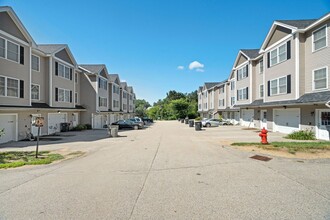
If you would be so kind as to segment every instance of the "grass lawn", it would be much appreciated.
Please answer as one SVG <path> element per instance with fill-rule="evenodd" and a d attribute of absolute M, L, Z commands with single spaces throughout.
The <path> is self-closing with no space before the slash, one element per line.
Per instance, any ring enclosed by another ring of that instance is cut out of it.
<path fill-rule="evenodd" d="M 49 164 L 53 162 L 54 161 L 64 159 L 64 157 L 60 154 L 51 153 L 48 151 L 40 151 L 38 155 L 38 158 L 35 158 L 35 151 L 22 151 L 16 152 L 13 151 L 9 152 L 0 152 L 0 169 L 2 169 L 18 167 L 26 165 L 34 165 Z"/>
<path fill-rule="evenodd" d="M 233 143 L 230 145 L 235 146 L 253 146 L 265 149 L 275 150 L 278 149 L 285 149 L 290 153 L 294 153 L 299 151 L 310 152 L 314 152 L 318 150 L 330 150 L 330 142 L 322 141 L 318 142 L 273 142 L 267 145 L 264 145 L 260 143 L 252 142 L 239 142 Z"/>

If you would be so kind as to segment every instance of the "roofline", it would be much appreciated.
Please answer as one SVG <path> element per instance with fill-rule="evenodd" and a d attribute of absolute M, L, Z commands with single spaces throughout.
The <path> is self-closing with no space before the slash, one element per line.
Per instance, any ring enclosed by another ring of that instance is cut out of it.
<path fill-rule="evenodd" d="M 78 70 L 80 68 L 82 70 L 91 74 L 97 75 L 95 74 L 97 73 L 94 73 L 84 68 L 79 65 L 78 66 Z"/>
<path fill-rule="evenodd" d="M 1 7 L 0 8 L 0 12 L 7 12 L 11 18 L 12 18 L 14 22 L 22 32 L 22 33 L 32 45 L 32 46 L 36 47 L 37 44 L 36 43 L 21 21 L 15 12 L 12 8 L 13 7 L 7 6 L 3 6 Z"/>
<path fill-rule="evenodd" d="M 310 29 L 311 29 L 324 21 L 330 18 L 330 13 L 327 14 L 322 17 L 318 19 L 313 23 L 305 28 L 304 31 L 304 32 L 309 30 Z"/>

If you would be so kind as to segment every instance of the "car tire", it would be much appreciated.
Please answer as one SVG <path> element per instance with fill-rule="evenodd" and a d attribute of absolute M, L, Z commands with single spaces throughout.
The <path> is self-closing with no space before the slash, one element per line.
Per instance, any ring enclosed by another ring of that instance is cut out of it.
<path fill-rule="evenodd" d="M 211 127 L 211 124 L 207 123 L 206 126 L 207 127 Z"/>
<path fill-rule="evenodd" d="M 139 127 L 136 125 L 132 128 L 134 128 L 134 130 L 138 130 Z"/>

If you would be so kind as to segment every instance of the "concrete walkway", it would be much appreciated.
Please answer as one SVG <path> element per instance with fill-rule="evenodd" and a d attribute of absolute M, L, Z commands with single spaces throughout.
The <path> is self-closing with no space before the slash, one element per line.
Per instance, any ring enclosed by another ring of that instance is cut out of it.
<path fill-rule="evenodd" d="M 330 219 L 330 160 L 302 160 L 275 158 L 268 162 L 254 160 L 249 158 L 252 154 L 227 147 L 227 141 L 259 141 L 257 133 L 253 131 L 242 131 L 242 129 L 233 127 L 230 133 L 223 127 L 197 132 L 187 126 L 176 121 L 170 122 L 158 122 L 145 130 L 121 132 L 122 138 L 81 141 L 77 136 L 66 144 L 61 143 L 43 146 L 44 150 L 66 148 L 89 151 L 84 157 L 44 166 L 26 167 L 8 170 L 0 170 L 0 219 L 199 219 Z M 99 137 L 105 137 L 106 131 L 99 131 Z M 33 145 L 22 149 L 33 149 Z M 255 138 L 247 134 L 255 134 Z"/>

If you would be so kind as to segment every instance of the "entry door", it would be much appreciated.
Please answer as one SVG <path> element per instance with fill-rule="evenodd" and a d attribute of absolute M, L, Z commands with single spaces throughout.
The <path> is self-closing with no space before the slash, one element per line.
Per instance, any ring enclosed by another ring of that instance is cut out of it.
<path fill-rule="evenodd" d="M 267 110 L 261 110 L 260 113 L 260 129 L 264 128 L 267 129 Z"/>
<path fill-rule="evenodd" d="M 1 115 L 0 113 L 0 128 L 1 130 L 4 129 L 4 135 L 0 137 L 0 143 L 4 143 L 12 141 L 17 141 L 17 134 L 16 130 L 17 120 L 17 116 L 15 115 L 9 115 L 5 114 Z"/>
<path fill-rule="evenodd" d="M 327 129 L 327 126 L 330 126 L 330 110 L 319 110 L 318 118 L 318 122 L 317 137 L 319 139 L 325 140 L 329 140 L 329 133 Z"/>
<path fill-rule="evenodd" d="M 79 118 L 78 117 L 78 113 L 73 113 L 73 115 L 72 126 L 75 127 L 78 125 Z"/>
<path fill-rule="evenodd" d="M 41 114 L 32 114 L 31 123 L 31 133 L 34 134 L 32 135 L 36 137 L 38 133 L 38 127 L 34 126 L 35 121 L 37 117 L 41 117 Z"/>

